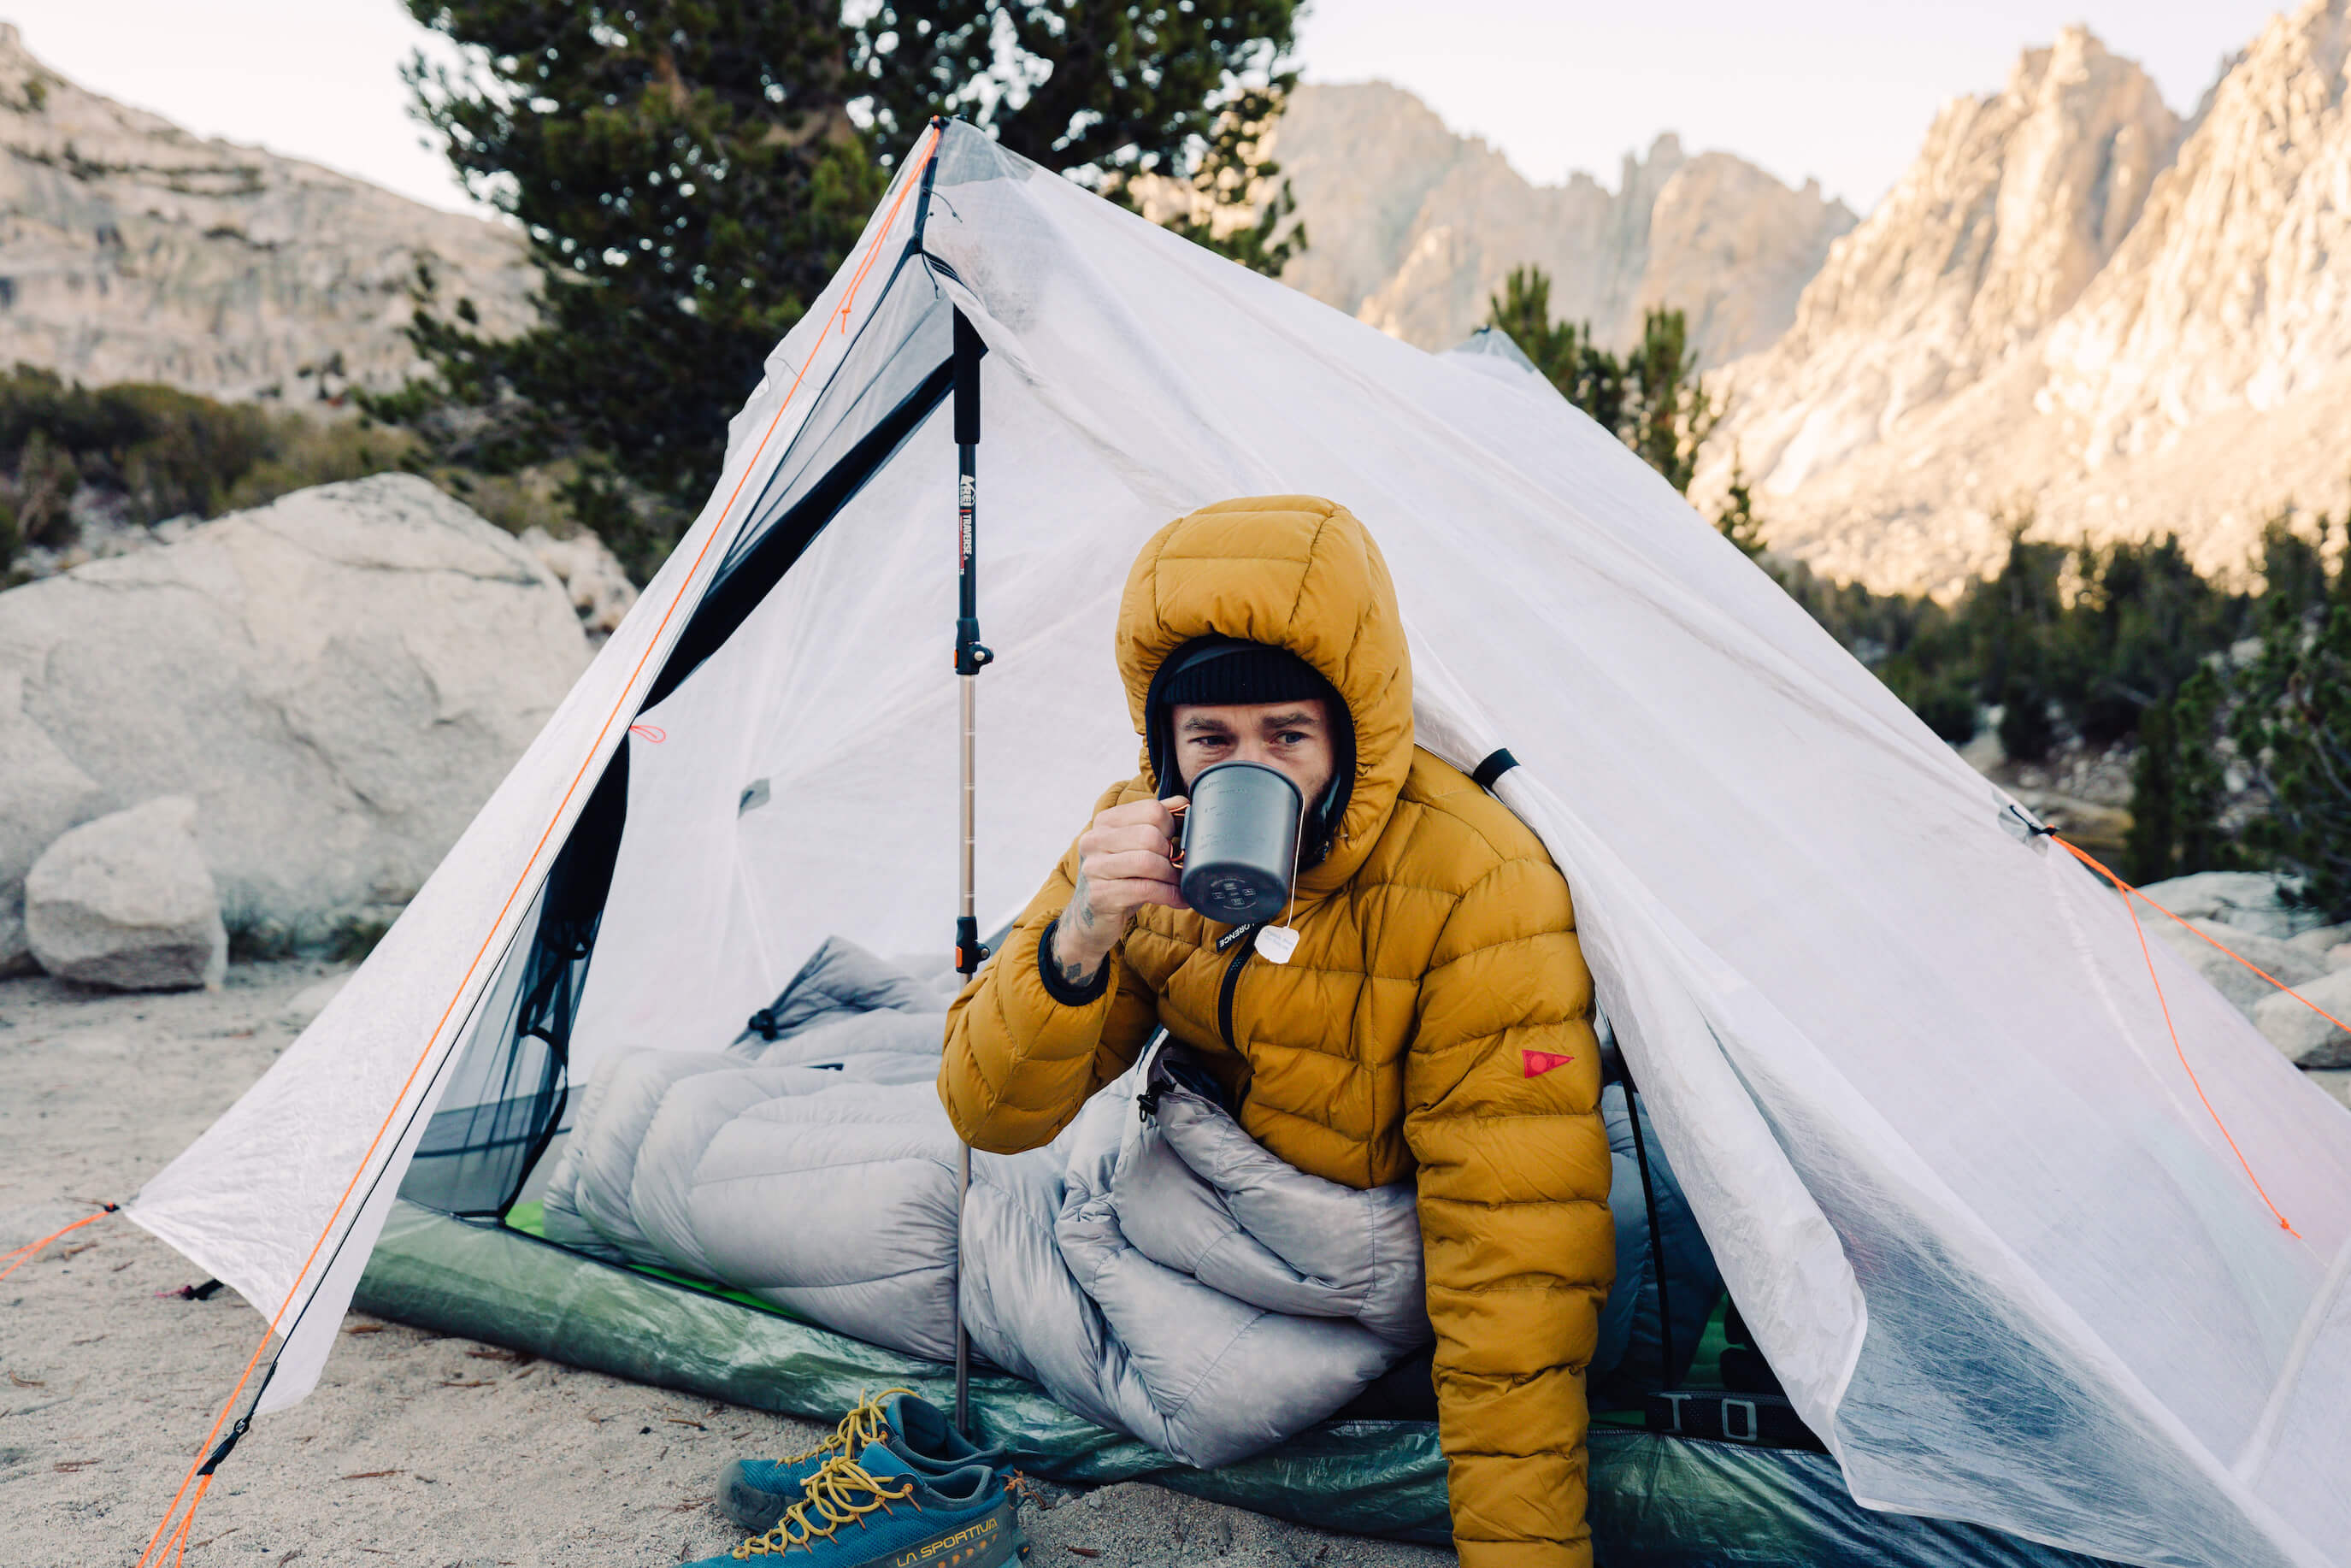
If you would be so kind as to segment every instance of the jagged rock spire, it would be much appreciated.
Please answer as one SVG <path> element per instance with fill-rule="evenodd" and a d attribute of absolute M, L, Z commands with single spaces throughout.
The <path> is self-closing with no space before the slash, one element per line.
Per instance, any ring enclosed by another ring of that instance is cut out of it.
<path fill-rule="evenodd" d="M 1719 484 L 1734 448 L 1759 486 L 1769 538 L 1823 570 L 1888 588 L 1950 590 L 1999 560 L 2009 524 L 2029 513 L 2047 537 L 2099 539 L 2177 533 L 2205 570 L 2240 568 L 2258 543 L 2261 520 L 2287 499 L 2339 509 L 2346 498 L 2340 434 L 2351 402 L 2351 222 L 2338 193 L 2351 179 L 2351 0 L 2310 0 L 2263 28 L 2183 126 L 2161 103 L 2145 73 L 2076 28 L 2025 57 L 2001 93 L 1949 105 L 1907 176 L 1866 223 L 1837 245 L 1779 344 L 1728 370 L 1734 402 L 1697 494 Z"/>

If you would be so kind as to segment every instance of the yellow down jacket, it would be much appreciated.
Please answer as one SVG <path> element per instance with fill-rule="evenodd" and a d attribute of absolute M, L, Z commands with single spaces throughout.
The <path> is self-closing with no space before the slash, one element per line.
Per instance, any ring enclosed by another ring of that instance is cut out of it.
<path fill-rule="evenodd" d="M 1231 1092 L 1244 1129 L 1295 1167 L 1360 1188 L 1416 1176 L 1456 1544 L 1467 1568 L 1562 1568 L 1587 1563 L 1584 1373 L 1614 1261 L 1591 986 L 1567 886 L 1533 832 L 1459 772 L 1413 746 L 1409 657 L 1392 581 L 1374 543 L 1350 512 L 1323 499 L 1287 496 L 1219 503 L 1174 522 L 1152 538 L 1133 570 L 1121 607 L 1116 654 L 1139 733 L 1153 673 L 1181 643 L 1213 632 L 1282 645 L 1320 670 L 1347 703 L 1356 733 L 1352 792 L 1330 855 L 1298 879 L 1295 956 L 1276 967 L 1190 909 L 1145 908 L 1112 956 L 1108 986 L 1081 1007 L 1057 1002 L 1040 976 L 1040 942 L 1073 892 L 1075 847 L 1049 877 L 995 958 L 953 1005 L 939 1087 L 954 1124 L 974 1147 L 1008 1154 L 1048 1143 L 1092 1093 L 1131 1064 L 1156 1025 L 1201 1054 Z M 1096 809 L 1157 794 L 1146 755 L 1144 775 L 1107 790 Z"/>

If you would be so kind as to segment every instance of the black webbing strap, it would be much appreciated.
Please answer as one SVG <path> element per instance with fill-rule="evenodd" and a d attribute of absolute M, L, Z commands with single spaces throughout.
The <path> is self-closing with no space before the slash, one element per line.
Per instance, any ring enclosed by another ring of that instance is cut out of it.
<path fill-rule="evenodd" d="M 1643 1111 L 1637 1087 L 1618 1047 L 1618 1064 L 1626 1093 L 1625 1102 L 1642 1186 L 1648 1228 L 1650 1263 L 1657 1294 L 1661 1385 L 1670 1388 L 1678 1381 L 1667 1272 L 1664 1265 L 1661 1218 L 1646 1151 L 1643 1125 Z"/>
<path fill-rule="evenodd" d="M 1477 765 L 1471 775 L 1472 781 L 1480 788 L 1490 792 L 1500 777 L 1520 764 L 1506 747 L 1495 750 Z"/>

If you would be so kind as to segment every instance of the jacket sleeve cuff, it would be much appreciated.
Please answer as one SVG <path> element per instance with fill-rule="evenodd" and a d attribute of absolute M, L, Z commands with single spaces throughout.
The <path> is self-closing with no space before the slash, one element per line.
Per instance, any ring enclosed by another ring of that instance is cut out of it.
<path fill-rule="evenodd" d="M 1074 1008 L 1085 1007 L 1101 998 L 1108 988 L 1113 964 L 1107 956 L 1092 978 L 1083 987 L 1071 987 L 1050 960 L 1053 936 L 1058 925 L 1057 917 L 1044 928 L 1038 944 L 1038 972 L 1045 990 L 1053 1000 L 1063 1006 Z"/>

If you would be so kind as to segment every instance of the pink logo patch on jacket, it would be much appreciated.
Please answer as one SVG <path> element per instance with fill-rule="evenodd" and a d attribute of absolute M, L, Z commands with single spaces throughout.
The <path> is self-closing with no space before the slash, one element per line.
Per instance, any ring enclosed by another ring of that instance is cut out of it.
<path fill-rule="evenodd" d="M 1574 1058 L 1571 1055 L 1531 1050 L 1522 1050 L 1523 1076 L 1527 1078 L 1537 1077 L 1573 1061 Z"/>

